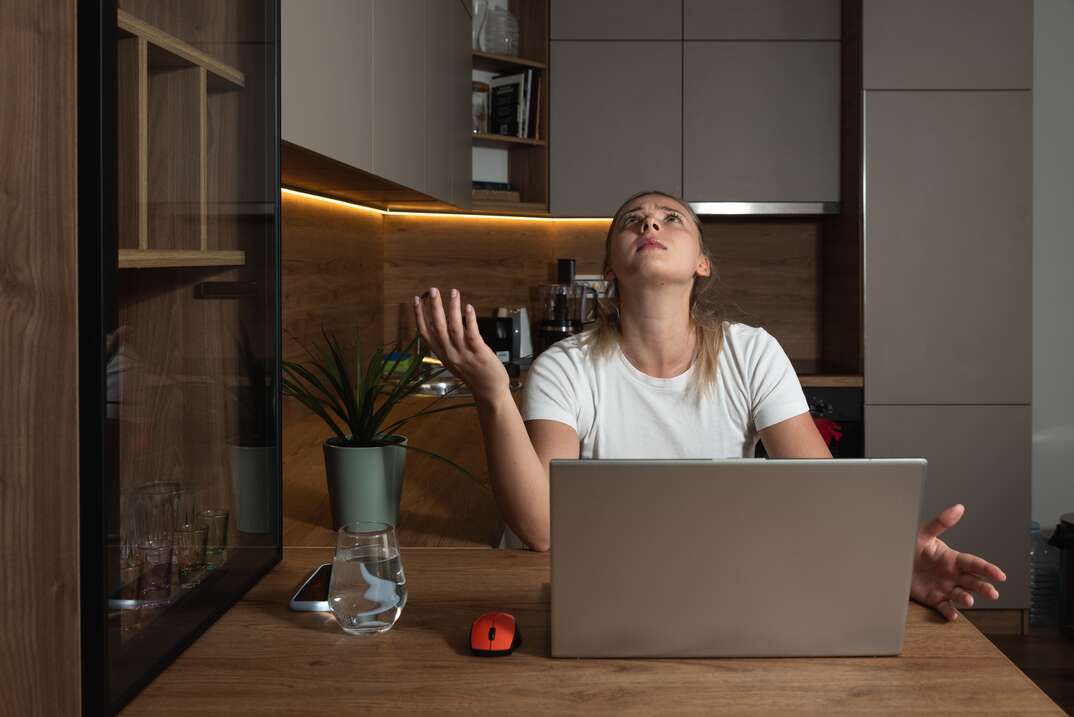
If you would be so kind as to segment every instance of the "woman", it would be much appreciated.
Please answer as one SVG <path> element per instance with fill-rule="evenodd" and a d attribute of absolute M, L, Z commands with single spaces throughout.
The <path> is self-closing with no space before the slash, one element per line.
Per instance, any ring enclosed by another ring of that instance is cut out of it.
<path fill-rule="evenodd" d="M 713 261 L 703 241 L 701 222 L 686 203 L 669 194 L 649 190 L 629 198 L 615 214 L 606 237 L 604 275 L 612 284 L 613 307 L 602 312 L 596 329 L 559 342 L 537 357 L 529 373 L 521 413 L 513 400 L 503 364 L 480 337 L 474 310 L 453 288 L 445 299 L 436 288 L 415 299 L 415 321 L 422 338 L 452 373 L 467 383 L 478 405 L 492 487 L 507 526 L 506 543 L 519 539 L 537 551 L 550 549 L 549 462 L 557 458 L 709 458 L 752 457 L 758 436 L 772 458 L 832 458 L 810 415 L 798 380 L 781 346 L 763 329 L 723 321 L 714 297 Z M 972 607 L 974 592 L 996 601 L 1000 594 L 990 582 L 1006 580 L 1001 569 L 978 557 L 953 550 L 937 537 L 960 520 L 964 507 L 956 504 L 919 528 L 910 597 L 955 621 L 958 607 Z"/>

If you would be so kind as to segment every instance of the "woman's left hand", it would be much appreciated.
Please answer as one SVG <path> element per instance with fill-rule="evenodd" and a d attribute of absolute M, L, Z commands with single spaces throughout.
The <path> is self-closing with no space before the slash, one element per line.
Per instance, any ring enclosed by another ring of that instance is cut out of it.
<path fill-rule="evenodd" d="M 951 621 L 958 619 L 957 607 L 968 608 L 973 606 L 974 599 L 971 593 L 975 592 L 991 600 L 998 600 L 999 592 L 988 580 L 1001 582 L 1007 580 L 1004 572 L 998 567 L 977 556 L 954 550 L 938 538 L 941 533 L 957 524 L 966 510 L 963 505 L 957 504 L 944 510 L 935 518 L 918 529 L 910 596 L 913 600 L 935 609 Z"/>

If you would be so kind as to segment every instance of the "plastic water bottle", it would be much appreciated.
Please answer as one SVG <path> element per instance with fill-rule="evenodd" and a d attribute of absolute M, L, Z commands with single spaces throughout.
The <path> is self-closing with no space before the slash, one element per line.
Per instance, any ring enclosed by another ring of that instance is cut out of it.
<path fill-rule="evenodd" d="M 1059 550 L 1045 542 L 1041 536 L 1039 523 L 1034 520 L 1031 524 L 1030 560 L 1030 625 L 1042 627 L 1056 625 L 1058 621 L 1059 601 Z"/>

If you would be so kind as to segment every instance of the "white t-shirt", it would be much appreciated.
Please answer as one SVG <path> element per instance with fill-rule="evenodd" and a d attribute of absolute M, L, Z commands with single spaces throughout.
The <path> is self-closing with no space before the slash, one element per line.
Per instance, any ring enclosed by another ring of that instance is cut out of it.
<path fill-rule="evenodd" d="M 673 378 L 653 378 L 636 369 L 617 346 L 604 360 L 595 359 L 584 334 L 559 341 L 540 355 L 529 370 L 522 405 L 522 420 L 554 420 L 573 427 L 579 436 L 582 459 L 711 459 L 753 457 L 759 430 L 808 411 L 808 406 L 794 369 L 778 341 L 763 329 L 725 321 L 723 346 L 718 361 L 716 381 L 711 393 L 698 402 L 691 379 L 695 366 Z M 526 547 L 507 527 L 500 547 Z"/>

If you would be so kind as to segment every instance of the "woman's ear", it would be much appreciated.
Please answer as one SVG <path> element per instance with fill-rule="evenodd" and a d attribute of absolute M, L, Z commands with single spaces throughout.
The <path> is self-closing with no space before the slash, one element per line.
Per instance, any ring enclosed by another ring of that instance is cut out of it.
<path fill-rule="evenodd" d="M 699 260 L 696 271 L 696 276 L 703 277 L 707 277 L 711 275 L 711 265 L 708 257 L 702 256 Z"/>

